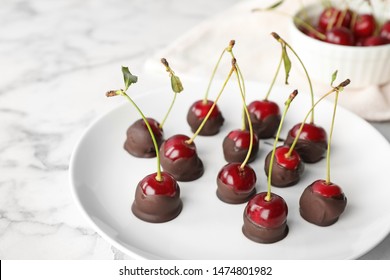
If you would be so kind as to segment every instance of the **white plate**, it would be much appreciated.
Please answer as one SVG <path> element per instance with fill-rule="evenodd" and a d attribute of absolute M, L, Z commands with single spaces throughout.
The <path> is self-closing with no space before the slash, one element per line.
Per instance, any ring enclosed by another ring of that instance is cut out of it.
<path fill-rule="evenodd" d="M 144 176 L 155 171 L 156 159 L 141 159 L 132 157 L 124 151 L 125 132 L 129 125 L 140 117 L 128 102 L 98 119 L 88 128 L 75 149 L 70 164 L 70 179 L 74 196 L 78 205 L 99 234 L 131 257 L 153 259 L 351 259 L 359 257 L 377 245 L 390 232 L 390 190 L 388 180 L 390 152 L 390 145 L 373 127 L 360 118 L 342 108 L 338 108 L 332 148 L 331 175 L 332 181 L 340 185 L 348 198 L 347 208 L 336 224 L 328 227 L 318 227 L 303 220 L 299 215 L 298 200 L 304 188 L 316 179 L 324 178 L 326 173 L 325 160 L 315 164 L 306 164 L 304 176 L 298 185 L 283 189 L 273 188 L 274 192 L 285 198 L 289 208 L 288 223 L 290 230 L 286 238 L 274 244 L 258 244 L 247 239 L 241 232 L 244 204 L 234 205 L 225 204 L 216 197 L 216 174 L 225 163 L 222 152 L 222 140 L 229 131 L 241 127 L 241 101 L 235 82 L 230 82 L 219 103 L 225 119 L 224 127 L 216 137 L 199 137 L 195 140 L 200 158 L 204 161 L 205 174 L 194 182 L 180 183 L 182 200 L 184 205 L 182 213 L 175 220 L 161 224 L 146 223 L 136 218 L 130 210 L 137 184 Z M 166 138 L 177 133 L 192 135 L 186 121 L 187 110 L 194 101 L 201 98 L 205 88 L 188 84 L 185 91 L 178 96 L 178 101 L 164 128 Z M 161 120 L 173 96 L 168 89 L 160 89 L 137 97 L 136 102 L 146 115 Z M 302 119 L 310 104 L 308 95 L 300 93 L 291 105 L 281 136 L 286 137 L 287 130 Z M 266 177 L 263 170 L 265 156 L 271 149 L 272 140 L 261 140 L 258 158 L 251 165 L 257 173 L 258 178 L 257 191 L 266 191 Z M 316 123 L 329 130 L 333 104 L 324 101 L 316 111 Z M 247 83 L 247 102 L 263 98 L 267 86 L 251 83 Z M 291 90 L 284 88 L 276 88 L 270 97 L 282 106 Z M 136 85 L 130 90 L 136 92 Z"/>

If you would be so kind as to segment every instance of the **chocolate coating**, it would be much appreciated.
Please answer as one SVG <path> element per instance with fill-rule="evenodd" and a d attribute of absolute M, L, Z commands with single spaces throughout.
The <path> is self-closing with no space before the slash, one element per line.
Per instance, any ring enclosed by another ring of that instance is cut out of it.
<path fill-rule="evenodd" d="M 257 180 L 255 171 L 247 165 L 242 169 L 240 163 L 229 163 L 223 167 L 217 176 L 217 189 L 216 193 L 218 198 L 222 201 L 231 204 L 238 204 L 246 202 L 250 200 L 254 196 L 256 192 L 255 185 Z"/>
<path fill-rule="evenodd" d="M 300 162 L 297 168 L 292 170 L 286 168 L 282 166 L 277 163 L 276 159 L 274 159 L 273 163 L 271 179 L 271 184 L 276 187 L 286 187 L 294 185 L 299 181 L 304 170 L 304 166 L 302 162 Z M 272 153 L 272 150 L 267 156 L 265 160 L 264 171 L 268 177 L 270 161 Z"/>
<path fill-rule="evenodd" d="M 145 195 L 139 183 L 135 193 L 135 198 L 131 208 L 132 211 L 135 216 L 144 221 L 154 223 L 160 223 L 169 221 L 177 217 L 180 213 L 182 209 L 182 202 L 180 198 L 180 189 L 177 184 L 177 190 L 174 196 L 160 195 Z"/>
<path fill-rule="evenodd" d="M 252 222 L 247 216 L 244 211 L 243 219 L 244 223 L 242 229 L 243 234 L 249 239 L 255 242 L 262 243 L 273 243 L 279 241 L 283 239 L 287 236 L 289 230 L 286 221 L 278 227 L 274 228 L 266 228 L 258 225 Z"/>
<path fill-rule="evenodd" d="M 156 156 L 156 153 L 151 136 L 142 118 L 132 124 L 128 129 L 126 134 L 127 136 L 126 140 L 124 144 L 124 149 L 132 155 L 136 157 L 145 158 L 151 158 Z M 155 136 L 156 140 L 158 146 L 160 146 L 163 140 L 163 135 L 162 130 L 156 131 L 157 130 L 152 128 L 154 127 L 158 128 L 159 124 L 158 122 L 151 118 L 147 118 L 149 123 L 151 126 Z"/>
<path fill-rule="evenodd" d="M 163 142 L 160 148 L 160 162 L 163 170 L 169 173 L 178 181 L 182 181 L 184 182 L 196 180 L 202 176 L 204 172 L 204 168 L 203 163 L 197 155 L 197 153 L 193 156 L 189 158 L 181 158 L 174 160 L 174 161 L 166 157 L 164 152 L 165 142 Z"/>
<path fill-rule="evenodd" d="M 216 135 L 220 130 L 224 122 L 224 118 L 219 110 L 217 116 L 210 116 L 203 127 L 199 133 L 199 135 L 205 136 L 209 136 Z M 190 126 L 191 130 L 191 131 L 195 133 L 198 128 L 202 122 L 203 122 L 204 118 L 198 118 L 191 108 L 188 112 L 187 117 L 187 121 Z"/>
<path fill-rule="evenodd" d="M 256 134 L 259 139 L 265 139 L 272 138 L 275 134 L 279 126 L 280 121 L 282 116 L 278 115 L 272 115 L 268 116 L 264 119 L 258 119 L 256 115 L 254 113 L 250 113 L 250 117 L 252 124 L 253 129 L 255 134 Z M 248 129 L 248 125 L 247 120 L 245 120 L 245 124 L 247 129 Z"/>
<path fill-rule="evenodd" d="M 300 213 L 303 218 L 307 221 L 311 223 L 315 224 L 319 226 L 329 226 L 335 223 L 338 219 L 345 209 L 347 203 L 347 199 L 344 194 L 340 195 L 336 197 L 326 197 L 320 194 L 313 192 L 311 186 L 313 185 L 308 185 L 310 186 L 306 187 L 300 198 L 299 204 L 300 206 Z"/>
<path fill-rule="evenodd" d="M 247 155 L 248 151 L 248 149 L 243 149 L 236 146 L 234 141 L 227 136 L 226 136 L 223 141 L 223 151 L 224 157 L 227 162 L 243 162 L 245 159 Z M 248 163 L 253 162 L 256 158 L 259 148 L 259 141 L 255 140 L 253 142 L 252 150 Z"/>
<path fill-rule="evenodd" d="M 302 160 L 307 163 L 314 163 L 320 161 L 324 156 L 326 152 L 327 146 L 327 141 L 311 141 L 303 139 L 298 139 L 297 143 L 294 149 L 298 152 L 301 157 Z M 290 146 L 291 146 L 293 142 L 295 137 L 291 136 L 290 132 L 288 135 L 286 139 L 284 144 Z"/>

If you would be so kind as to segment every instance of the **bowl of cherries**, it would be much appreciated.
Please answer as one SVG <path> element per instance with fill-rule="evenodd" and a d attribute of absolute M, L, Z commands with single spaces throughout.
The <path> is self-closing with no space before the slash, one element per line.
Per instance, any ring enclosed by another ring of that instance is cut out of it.
<path fill-rule="evenodd" d="M 350 77 L 352 87 L 359 88 L 375 85 L 382 85 L 390 82 L 390 1 L 376 0 L 378 1 L 348 1 L 348 6 L 345 1 L 329 1 L 305 6 L 298 11 L 292 18 L 290 29 L 291 43 L 297 51 L 304 62 L 313 79 L 320 83 L 329 83 L 324 77 L 328 77 L 337 69 L 340 75 Z"/>

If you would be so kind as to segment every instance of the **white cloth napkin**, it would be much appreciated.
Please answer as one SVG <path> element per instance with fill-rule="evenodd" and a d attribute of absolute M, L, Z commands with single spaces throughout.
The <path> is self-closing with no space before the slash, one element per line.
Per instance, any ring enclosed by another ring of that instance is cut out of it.
<path fill-rule="evenodd" d="M 209 78 L 213 68 L 221 52 L 228 44 L 231 39 L 237 41 L 233 51 L 246 80 L 270 83 L 276 70 L 280 57 L 281 48 L 279 44 L 269 33 L 276 32 L 289 43 L 288 25 L 291 20 L 290 16 L 279 14 L 282 12 L 291 15 L 300 7 L 300 3 L 307 4 L 314 0 L 300 1 L 288 1 L 278 8 L 278 12 L 252 12 L 253 8 L 266 7 L 274 1 L 241 1 L 231 8 L 202 23 L 186 33 L 180 38 L 151 57 L 145 64 L 146 71 L 161 72 L 160 57 L 167 58 L 178 75 Z M 371 121 L 390 121 L 390 83 L 383 86 L 372 86 L 361 89 L 346 88 L 340 96 L 340 104 L 365 119 Z M 309 91 L 307 81 L 297 61 L 290 55 L 293 65 L 290 76 L 290 85 L 301 90 Z M 313 82 L 313 87 L 316 95 L 320 96 L 331 89 L 327 86 Z M 225 62 L 221 64 L 221 68 L 227 69 L 219 71 L 215 77 L 223 79 L 230 68 L 227 63 L 231 59 L 224 59 Z M 284 81 L 284 73 L 282 69 L 277 82 L 281 85 Z M 339 77 L 338 82 L 349 77 Z M 259 99 L 266 94 L 259 93 Z"/>

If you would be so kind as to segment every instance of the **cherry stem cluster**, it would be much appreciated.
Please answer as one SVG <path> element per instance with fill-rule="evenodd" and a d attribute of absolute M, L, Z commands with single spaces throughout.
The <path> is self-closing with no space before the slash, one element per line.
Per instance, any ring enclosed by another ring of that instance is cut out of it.
<path fill-rule="evenodd" d="M 270 160 L 268 175 L 267 188 L 267 194 L 265 198 L 266 201 L 270 201 L 271 197 L 271 182 L 272 172 L 275 154 L 276 150 L 276 146 L 278 142 L 283 123 L 287 112 L 289 108 L 291 103 L 295 97 L 298 93 L 298 91 L 294 90 L 290 95 L 286 101 L 285 106 L 281 119 L 278 129 L 273 146 L 273 148 Z"/>
<path fill-rule="evenodd" d="M 297 53 L 295 51 L 289 44 L 276 33 L 272 31 L 271 35 L 282 45 L 283 48 L 285 46 L 289 48 L 300 63 L 305 73 L 309 85 L 311 97 L 311 102 L 312 108 L 314 105 L 314 95 L 312 83 L 310 77 L 306 68 L 304 64 Z M 313 123 L 314 123 L 314 110 L 312 110 L 311 114 L 311 118 L 310 122 Z"/>
<path fill-rule="evenodd" d="M 159 149 L 155 136 L 151 127 L 147 119 L 135 102 L 129 97 L 125 91 L 121 89 L 122 90 L 111 91 L 107 92 L 105 96 L 110 97 L 120 95 L 125 97 L 135 108 L 141 116 L 148 130 L 150 135 L 156 152 L 157 166 L 157 174 L 155 178 L 155 179 L 160 182 L 164 179 L 162 179 L 160 162 L 160 158 Z"/>

